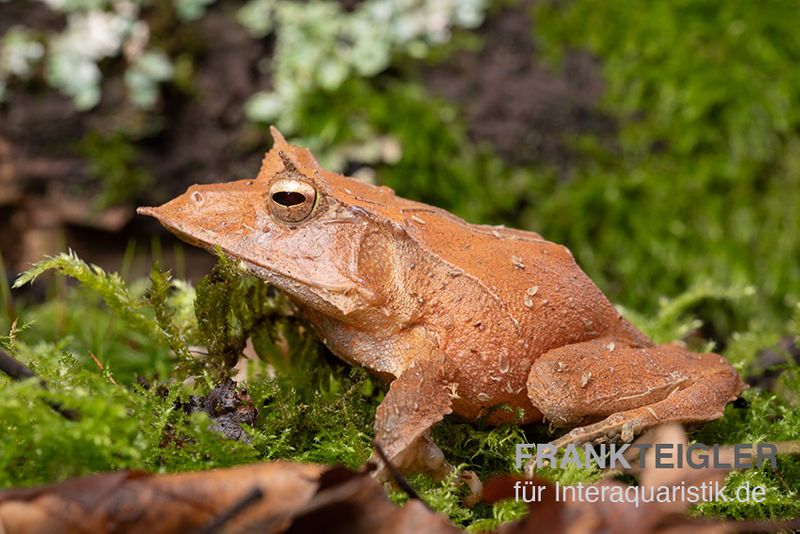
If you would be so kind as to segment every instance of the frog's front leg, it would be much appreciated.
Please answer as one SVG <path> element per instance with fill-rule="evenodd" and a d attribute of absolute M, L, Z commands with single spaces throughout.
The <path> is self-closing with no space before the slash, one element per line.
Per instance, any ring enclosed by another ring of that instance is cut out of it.
<path fill-rule="evenodd" d="M 448 387 L 450 380 L 444 355 L 435 352 L 430 356 L 414 362 L 393 381 L 383 401 L 377 409 L 375 421 L 375 443 L 381 447 L 391 463 L 401 471 L 424 471 L 440 477 L 449 473 L 452 469 L 431 439 L 429 429 L 452 411 L 452 401 Z M 388 475 L 384 465 L 373 453 L 373 460 L 380 466 L 375 476 L 385 481 Z"/>
<path fill-rule="evenodd" d="M 533 363 L 527 383 L 528 395 L 533 405 L 541 411 L 545 419 L 557 426 L 585 425 L 574 429 L 554 442 L 558 447 L 573 443 L 598 442 L 613 440 L 628 442 L 649 427 L 665 423 L 698 423 L 721 417 L 726 404 L 734 399 L 747 387 L 723 356 L 690 352 L 676 344 L 642 347 L 609 338 L 601 339 L 570 345 L 547 352 Z"/>

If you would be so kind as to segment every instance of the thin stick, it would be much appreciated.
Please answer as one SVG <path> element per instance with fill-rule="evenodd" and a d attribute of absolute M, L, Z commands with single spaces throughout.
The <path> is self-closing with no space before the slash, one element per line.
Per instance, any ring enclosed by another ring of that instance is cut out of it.
<path fill-rule="evenodd" d="M 101 371 L 105 371 L 105 366 L 93 352 L 89 351 L 89 355 L 94 362 Z M 111 383 L 116 386 L 119 386 L 113 377 L 109 372 L 108 378 Z"/>
<path fill-rule="evenodd" d="M 36 375 L 27 367 L 0 349 L 0 370 L 14 380 L 22 380 L 36 377 Z"/>
<path fill-rule="evenodd" d="M 33 378 L 37 378 L 42 388 L 47 389 L 47 384 L 43 379 L 38 378 L 36 374 L 20 362 L 6 353 L 6 352 L 0 349 L 0 370 L 14 380 L 18 381 Z M 65 418 L 74 421 L 81 419 L 78 413 L 73 410 L 62 407 L 59 402 L 44 400 L 50 407 Z"/>
<path fill-rule="evenodd" d="M 427 503 L 421 499 L 419 495 L 406 479 L 387 457 L 383 449 L 376 441 L 373 445 L 382 462 L 383 462 L 392 478 L 399 488 L 407 494 L 409 498 L 418 500 L 428 507 Z"/>
<path fill-rule="evenodd" d="M 257 487 L 238 501 L 226 511 L 216 517 L 209 523 L 197 531 L 196 534 L 210 534 L 218 531 L 237 516 L 263 498 L 264 494 L 260 488 Z"/>
<path fill-rule="evenodd" d="M 10 322 L 15 315 L 14 303 L 9 284 L 8 276 L 5 269 L 4 260 L 1 250 L 0 253 L 0 299 L 3 308 L 1 313 L 4 313 Z"/>

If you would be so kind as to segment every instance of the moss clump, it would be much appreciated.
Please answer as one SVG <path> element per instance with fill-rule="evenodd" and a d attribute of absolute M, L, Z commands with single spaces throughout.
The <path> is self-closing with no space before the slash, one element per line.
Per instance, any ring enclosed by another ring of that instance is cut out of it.
<path fill-rule="evenodd" d="M 20 280 L 29 281 L 51 267 L 84 283 L 39 307 L 23 310 L 22 315 L 38 321 L 6 338 L 4 344 L 52 385 L 46 392 L 33 382 L 11 383 L 4 379 L 0 399 L 0 430 L 15 437 L 0 447 L 0 485 L 9 486 L 31 485 L 96 471 L 127 468 L 167 471 L 208 468 L 269 459 L 279 459 L 360 466 L 370 455 L 374 412 L 385 390 L 360 368 L 350 368 L 327 352 L 294 316 L 290 305 L 259 281 L 242 275 L 231 261 L 222 258 L 211 274 L 198 285 L 196 303 L 197 323 L 187 319 L 194 311 L 187 287 L 154 268 L 148 289 L 129 288 L 120 278 L 89 266 L 72 255 L 62 255 L 35 267 Z M 514 472 L 515 444 L 548 442 L 551 436 L 542 425 L 489 428 L 448 419 L 433 429 L 433 436 L 451 462 L 475 471 L 484 480 L 493 474 Z M 210 431 L 206 414 L 186 414 L 180 407 L 191 394 L 206 394 L 229 372 L 224 360 L 240 351 L 249 337 L 260 357 L 247 365 L 247 390 L 259 413 L 247 443 L 227 441 Z M 799 439 L 800 413 L 793 398 L 750 389 L 745 395 L 749 408 L 728 407 L 723 418 L 709 424 L 693 439 L 708 443 L 732 443 Z M 729 477 L 730 488 L 749 480 L 767 486 L 767 508 L 714 502 L 698 507 L 698 513 L 734 517 L 785 516 L 800 513 L 793 496 L 800 488 L 800 460 L 782 457 L 777 472 L 752 469 Z M 467 509 L 460 504 L 467 489 L 451 481 L 435 482 L 420 474 L 410 479 L 425 500 L 461 525 L 482 528 L 519 515 L 521 511 L 513 502 Z M 658 316 L 636 320 L 652 335 L 686 333 L 697 322 L 691 315 L 698 300 L 728 300 L 733 308 L 747 304 L 730 292 L 705 288 L 662 303 Z M 745 332 L 729 342 L 729 356 L 738 368 L 747 370 L 757 349 L 782 331 L 776 328 L 769 332 Z M 539 475 L 566 483 L 595 481 L 600 474 L 595 470 L 545 469 Z M 206 359 L 174 369 L 176 351 L 197 342 L 209 343 Z M 143 355 L 156 352 L 167 371 L 148 389 L 135 384 L 136 370 L 153 377 L 154 362 Z M 54 401 L 81 414 L 78 421 L 66 421 L 43 401 Z M 783 374 L 781 391 L 796 391 L 800 386 L 796 367 Z M 102 338 L 97 355 L 108 364 L 102 373 L 91 363 L 87 348 Z M 89 294 L 98 294 L 117 313 L 123 325 L 110 323 L 104 306 Z M 147 333 L 128 354 L 115 351 L 133 341 L 131 332 Z M 61 341 L 41 341 L 54 336 L 58 313 L 63 315 L 58 331 Z M 113 374 L 119 385 L 109 382 Z M 135 353 L 142 359 L 132 362 Z"/>
<path fill-rule="evenodd" d="M 0 377 L 0 431 L 5 437 L 0 444 L 0 488 L 49 483 L 73 476 L 118 469 L 143 469 L 154 472 L 193 470 L 232 465 L 255 460 L 258 454 L 244 444 L 227 440 L 207 430 L 209 422 L 204 413 L 188 416 L 176 408 L 176 402 L 185 392 L 178 387 L 146 390 L 137 386 L 113 384 L 99 372 L 86 369 L 80 362 L 82 358 L 67 351 L 61 346 L 45 343 L 29 346 L 20 341 L 15 354 L 48 382 L 48 390 L 43 390 L 35 379 L 15 384 Z M 67 420 L 52 409 L 45 401 L 53 401 L 78 413 L 79 420 Z"/>
<path fill-rule="evenodd" d="M 201 344 L 207 348 L 209 355 L 207 365 L 213 365 L 217 372 L 222 372 L 235 364 L 242 352 L 250 335 L 267 329 L 271 318 L 277 314 L 281 306 L 287 306 L 283 299 L 269 295 L 267 286 L 263 281 L 247 276 L 243 276 L 236 263 L 219 253 L 219 261 L 209 274 L 199 283 L 195 308 Z"/>
<path fill-rule="evenodd" d="M 0 376 L 0 430 L 15 438 L 0 445 L 0 483 L 3 487 L 32 485 L 98 471 L 133 468 L 160 471 L 201 469 L 269 459 L 360 465 L 370 456 L 373 413 L 384 392 L 360 368 L 349 371 L 344 364 L 323 351 L 281 297 L 269 293 L 264 282 L 241 275 L 229 260 L 223 259 L 197 289 L 197 324 L 187 319 L 194 311 L 187 283 L 177 283 L 154 267 L 148 289 L 138 283 L 129 288 L 120 277 L 86 264 L 70 253 L 43 261 L 19 279 L 18 284 L 31 281 L 50 269 L 72 276 L 84 285 L 70 289 L 42 305 L 22 310 L 22 317 L 33 321 L 27 329 L 18 327 L 0 343 L 50 384 L 46 392 L 34 380 L 16 384 Z M 210 422 L 204 413 L 188 414 L 181 408 L 191 395 L 205 395 L 231 371 L 223 360 L 236 346 L 241 348 L 252 333 L 258 339 L 254 344 L 264 359 L 251 361 L 248 367 L 248 392 L 260 414 L 254 427 L 246 429 L 253 438 L 249 444 L 228 441 L 208 429 Z M 192 362 L 187 344 L 210 340 L 208 355 Z M 55 402 L 80 414 L 78 421 L 65 420 L 44 401 Z M 90 351 L 106 364 L 101 372 L 91 360 Z M 141 375 L 155 377 L 142 388 Z M 110 315 L 97 296 L 115 312 Z"/>

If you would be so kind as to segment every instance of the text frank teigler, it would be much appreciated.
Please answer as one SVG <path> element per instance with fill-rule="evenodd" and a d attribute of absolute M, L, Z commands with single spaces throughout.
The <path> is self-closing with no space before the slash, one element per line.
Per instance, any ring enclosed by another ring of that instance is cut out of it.
<path fill-rule="evenodd" d="M 660 443 L 631 444 L 567 445 L 562 455 L 557 455 L 558 450 L 553 444 L 516 444 L 516 466 L 521 469 L 525 463 L 528 468 L 558 467 L 562 469 L 568 467 L 631 470 L 632 464 L 639 469 L 739 469 L 762 466 L 768 463 L 774 470 L 777 465 L 778 446 L 769 443 L 743 444 L 722 447 L 718 445 Z M 581 502 L 608 502 L 631 503 L 638 507 L 644 503 L 659 503 L 680 502 L 691 504 L 713 501 L 763 502 L 766 495 L 766 487 L 746 483 L 728 490 L 721 481 L 707 481 L 689 484 L 679 480 L 667 485 L 627 485 L 615 482 L 603 482 L 595 484 L 578 483 L 573 485 L 553 484 L 530 480 L 517 480 L 514 487 L 516 500 L 528 503 L 546 500 Z"/>

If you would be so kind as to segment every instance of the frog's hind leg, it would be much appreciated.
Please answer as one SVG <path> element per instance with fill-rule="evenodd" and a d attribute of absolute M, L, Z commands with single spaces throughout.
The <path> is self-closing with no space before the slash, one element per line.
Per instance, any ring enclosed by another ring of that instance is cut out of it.
<path fill-rule="evenodd" d="M 570 345 L 547 352 L 533 363 L 527 383 L 528 395 L 533 405 L 541 411 L 545 418 L 557 426 L 580 426 L 553 442 L 557 446 L 590 442 L 618 441 L 629 442 L 638 434 L 650 427 L 664 423 L 694 423 L 708 421 L 722 416 L 725 405 L 736 398 L 746 387 L 737 373 L 724 358 L 716 354 L 693 353 L 675 344 L 647 347 L 635 346 L 609 338 Z"/>
<path fill-rule="evenodd" d="M 438 478 L 450 473 L 453 469 L 446 461 L 443 454 L 430 438 L 430 428 L 453 410 L 443 354 L 435 354 L 430 357 L 415 362 L 391 383 L 388 393 L 377 409 L 375 421 L 375 443 L 380 446 L 389 461 L 401 471 L 425 471 Z M 383 481 L 389 476 L 384 466 L 373 453 L 373 459 L 379 466 L 376 476 Z"/>

